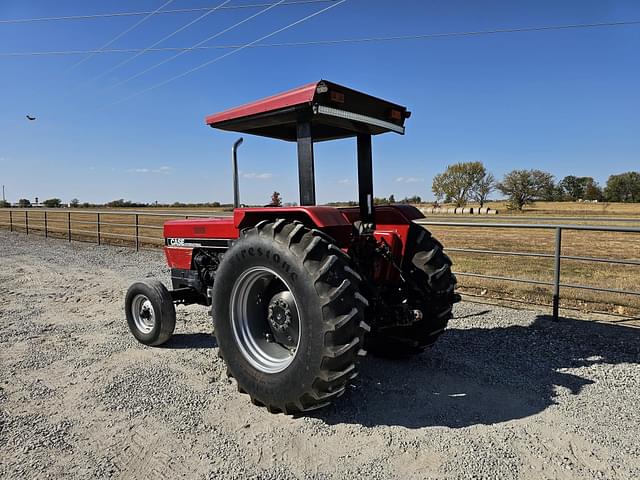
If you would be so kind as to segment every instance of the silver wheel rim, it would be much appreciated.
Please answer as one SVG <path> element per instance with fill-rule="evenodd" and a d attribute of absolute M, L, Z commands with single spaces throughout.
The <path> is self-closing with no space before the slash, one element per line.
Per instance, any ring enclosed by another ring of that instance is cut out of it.
<path fill-rule="evenodd" d="M 134 297 L 131 306 L 131 311 L 136 328 L 141 332 L 145 334 L 149 334 L 155 326 L 156 322 L 156 315 L 151 301 L 144 294 L 139 294 Z"/>
<path fill-rule="evenodd" d="M 286 281 L 274 271 L 265 267 L 253 267 L 242 273 L 235 283 L 230 298 L 230 306 L 232 329 L 235 341 L 244 357 L 253 367 L 262 372 L 273 374 L 285 370 L 293 361 L 297 353 L 301 336 L 301 325 L 299 311 L 297 304 Z M 282 285 L 280 291 L 273 295 L 276 302 L 285 295 L 289 295 L 291 310 L 291 320 L 290 331 L 294 333 L 288 337 L 290 345 L 286 345 L 277 341 L 278 333 L 272 329 L 268 311 L 270 304 L 268 288 L 275 281 Z"/>

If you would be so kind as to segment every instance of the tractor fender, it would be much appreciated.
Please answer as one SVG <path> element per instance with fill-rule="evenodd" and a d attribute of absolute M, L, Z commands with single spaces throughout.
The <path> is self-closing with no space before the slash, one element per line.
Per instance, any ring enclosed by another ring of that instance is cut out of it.
<path fill-rule="evenodd" d="M 238 231 L 253 227 L 264 220 L 272 221 L 282 218 L 292 221 L 298 221 L 311 229 L 321 230 L 335 240 L 337 246 L 344 248 L 348 246 L 353 229 L 352 225 L 339 209 L 333 207 L 319 206 L 299 206 L 295 207 L 274 207 L 252 208 L 240 208 L 234 210 L 234 225 Z"/>

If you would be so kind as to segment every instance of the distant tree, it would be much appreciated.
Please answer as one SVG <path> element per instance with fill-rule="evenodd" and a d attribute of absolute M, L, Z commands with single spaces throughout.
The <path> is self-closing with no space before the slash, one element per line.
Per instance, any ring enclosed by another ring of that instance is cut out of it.
<path fill-rule="evenodd" d="M 473 197 L 479 182 L 485 177 L 487 173 L 485 168 L 481 162 L 465 162 L 449 165 L 445 171 L 435 176 L 432 183 L 432 191 L 439 200 L 443 199 L 454 202 L 458 206 L 463 206 Z"/>
<path fill-rule="evenodd" d="M 396 200 L 393 194 L 391 194 L 388 199 L 388 203 L 391 204 L 395 204 L 396 202 Z"/>
<path fill-rule="evenodd" d="M 585 199 L 587 185 L 594 184 L 594 179 L 591 177 L 578 177 L 572 175 L 564 177 L 559 183 L 557 187 L 561 190 L 562 199 L 574 201 Z"/>
<path fill-rule="evenodd" d="M 509 197 L 509 206 L 514 209 L 521 210 L 524 206 L 543 197 L 545 193 L 552 190 L 554 186 L 554 181 L 553 177 L 550 173 L 538 170 L 515 170 L 505 175 L 502 181 L 496 186 L 500 191 Z"/>
<path fill-rule="evenodd" d="M 612 175 L 608 178 L 604 193 L 607 200 L 615 202 L 640 202 L 640 172 L 628 172 L 616 175 Z"/>
<path fill-rule="evenodd" d="M 106 203 L 106 206 L 109 207 L 114 208 L 123 207 L 127 206 L 128 201 L 127 203 L 124 199 L 118 199 Z"/>
<path fill-rule="evenodd" d="M 481 208 L 483 207 L 490 194 L 495 190 L 496 186 L 495 178 L 492 174 L 487 172 L 477 183 L 473 192 L 475 200 L 479 202 Z"/>
<path fill-rule="evenodd" d="M 22 198 L 24 199 L 19 199 L 18 204 L 19 207 L 24 208 L 31 207 L 31 203 L 28 199 Z"/>
<path fill-rule="evenodd" d="M 165 204 L 157 203 L 153 206 L 163 207 L 186 208 L 194 208 L 201 207 L 218 208 L 224 206 L 229 206 L 232 204 L 223 205 L 219 202 L 215 201 L 216 202 L 196 203 L 192 203 L 174 202 L 170 204 Z M 126 204 L 133 205 L 144 205 L 142 204 L 133 204 L 130 202 L 125 202 Z"/>
<path fill-rule="evenodd" d="M 58 198 L 50 198 L 52 199 L 47 199 L 42 202 L 42 203 L 45 207 L 52 208 L 57 208 L 61 206 L 61 200 Z"/>
<path fill-rule="evenodd" d="M 271 196 L 271 201 L 270 205 L 279 207 L 282 206 L 282 200 L 280 192 L 274 191 L 272 195 Z"/>
<path fill-rule="evenodd" d="M 414 205 L 422 203 L 422 198 L 417 195 L 413 195 L 415 196 L 407 197 L 403 198 L 400 202 L 402 204 L 409 204 Z"/>
<path fill-rule="evenodd" d="M 389 199 L 385 197 L 374 197 L 374 205 L 388 205 L 389 203 Z"/>
<path fill-rule="evenodd" d="M 598 201 L 603 200 L 604 196 L 603 192 L 600 186 L 592 178 L 591 181 L 586 184 L 584 191 L 584 199 L 592 201 L 596 200 Z"/>
<path fill-rule="evenodd" d="M 551 202 L 562 201 L 564 200 L 564 196 L 562 191 L 556 183 L 555 183 L 553 175 L 551 175 L 551 181 L 545 184 L 540 193 L 538 199 L 539 200 Z"/>
<path fill-rule="evenodd" d="M 79 207 L 80 203 L 79 199 L 75 198 L 70 201 L 70 205 L 72 208 L 76 208 Z"/>
<path fill-rule="evenodd" d="M 536 200 L 553 201 L 557 200 L 557 186 L 555 182 L 555 178 L 553 174 L 541 170 L 533 169 L 531 173 L 534 183 L 539 189 L 539 195 L 533 199 Z"/>
<path fill-rule="evenodd" d="M 9 208 L 11 205 L 8 201 L 4 200 L 0 200 L 0 208 Z"/>
<path fill-rule="evenodd" d="M 572 200 L 576 200 L 582 198 L 583 188 L 582 184 L 579 181 L 578 177 L 571 175 L 565 177 L 559 182 L 558 186 L 562 192 L 563 196 L 563 199 Z"/>
<path fill-rule="evenodd" d="M 140 207 L 144 207 L 148 206 L 147 204 L 143 203 L 137 203 L 129 201 L 122 199 L 118 199 L 112 201 L 105 204 L 106 207 L 113 208 L 123 208 Z"/>

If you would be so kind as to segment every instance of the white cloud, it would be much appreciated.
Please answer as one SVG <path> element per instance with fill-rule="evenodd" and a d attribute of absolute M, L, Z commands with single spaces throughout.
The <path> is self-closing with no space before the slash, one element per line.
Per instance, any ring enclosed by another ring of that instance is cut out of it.
<path fill-rule="evenodd" d="M 414 183 L 423 182 L 425 178 L 413 177 L 396 177 L 395 181 L 401 183 Z"/>
<path fill-rule="evenodd" d="M 336 183 L 341 184 L 346 184 L 350 183 L 350 180 L 347 178 L 343 178 L 345 179 L 341 179 Z"/>
<path fill-rule="evenodd" d="M 247 173 L 242 173 L 242 177 L 244 178 L 253 179 L 261 179 L 259 180 L 271 179 L 273 176 L 273 174 L 268 172 L 259 173 L 257 172 L 245 172 Z"/>
<path fill-rule="evenodd" d="M 172 168 L 168 166 L 162 166 L 156 169 L 142 168 L 135 168 L 126 170 L 128 173 L 145 174 L 168 174 L 171 172 Z"/>

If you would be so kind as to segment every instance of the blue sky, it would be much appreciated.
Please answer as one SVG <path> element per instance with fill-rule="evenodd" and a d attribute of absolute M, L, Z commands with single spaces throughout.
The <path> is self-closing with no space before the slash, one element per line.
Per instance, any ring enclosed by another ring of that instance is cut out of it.
<path fill-rule="evenodd" d="M 183 78 L 139 96 L 120 101 L 229 50 L 205 50 L 189 53 L 121 86 L 108 88 L 174 54 L 163 52 L 149 53 L 100 78 L 94 79 L 132 54 L 100 54 L 71 69 L 83 56 L 0 57 L 0 182 L 6 185 L 8 199 L 57 197 L 98 203 L 121 197 L 138 201 L 183 202 L 232 201 L 230 148 L 237 134 L 216 131 L 204 125 L 205 115 L 321 78 L 325 78 L 408 106 L 412 113 L 405 136 L 387 134 L 373 139 L 376 196 L 431 195 L 431 178 L 452 162 L 481 160 L 498 178 L 513 168 L 541 168 L 561 178 L 567 174 L 589 175 L 604 183 L 609 174 L 640 169 L 640 26 L 503 34 L 333 46 L 249 48 Z M 573 1 L 349 0 L 323 14 L 267 40 L 281 42 L 398 35 L 594 22 L 640 20 L 640 1 Z M 0 53 L 23 51 L 97 49 L 143 17 L 124 17 L 76 21 L 0 24 Z M 285 201 L 298 201 L 295 144 L 247 136 L 240 152 L 242 201 L 265 204 L 274 188 L 282 193 Z M 318 202 L 357 199 L 354 140 L 316 144 L 316 174 Z M 167 0 L 84 2 L 77 0 L 0 1 L 0 19 L 153 10 Z M 247 43 L 326 6 L 326 3 L 277 7 L 210 42 L 214 45 Z M 110 48 L 145 48 L 202 13 L 158 14 L 115 42 Z M 256 8 L 217 11 L 159 46 L 188 47 L 260 10 Z M 175 0 L 167 9 L 217 5 L 216 0 Z M 233 0 L 228 4 L 261 3 L 254 0 Z M 38 121 L 27 122 L 25 114 L 37 115 Z"/>

